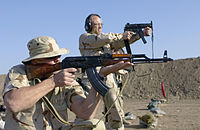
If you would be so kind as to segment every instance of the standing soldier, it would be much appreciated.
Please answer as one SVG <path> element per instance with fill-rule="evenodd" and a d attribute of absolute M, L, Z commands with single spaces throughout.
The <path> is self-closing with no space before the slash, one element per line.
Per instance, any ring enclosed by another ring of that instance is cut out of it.
<path fill-rule="evenodd" d="M 141 38 L 139 36 L 138 34 L 133 32 L 127 31 L 123 33 L 102 33 L 102 25 L 101 17 L 97 14 L 91 14 L 86 18 L 85 23 L 85 29 L 87 33 L 82 34 L 79 39 L 79 47 L 81 55 L 86 56 L 91 56 L 98 55 L 106 53 L 112 53 L 112 50 L 117 49 L 123 48 L 125 45 L 123 40 L 128 39 L 130 43 L 132 43 Z M 124 117 L 124 113 L 119 101 L 118 99 L 115 103 L 114 101 L 119 93 L 116 81 L 116 79 L 113 73 L 107 76 L 106 84 L 112 89 L 113 89 L 113 93 L 107 94 L 104 98 L 104 103 L 107 109 L 109 109 L 114 102 L 114 106 L 112 107 L 108 116 L 108 124 L 109 128 L 114 129 L 123 130 L 124 128 L 123 121 L 126 120 L 122 117 Z M 147 27 L 148 28 L 145 28 L 143 32 L 145 36 L 149 36 L 151 31 L 151 29 Z M 84 73 L 83 72 L 83 76 L 82 80 L 86 83 L 87 83 Z"/>

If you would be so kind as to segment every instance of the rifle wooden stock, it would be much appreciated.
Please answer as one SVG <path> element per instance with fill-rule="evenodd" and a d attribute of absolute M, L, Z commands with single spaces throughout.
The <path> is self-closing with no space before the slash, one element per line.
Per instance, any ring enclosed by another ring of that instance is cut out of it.
<path fill-rule="evenodd" d="M 26 68 L 27 76 L 29 80 L 35 78 L 43 79 L 49 77 L 51 74 L 52 76 L 52 73 L 61 69 L 62 69 L 61 66 L 61 65 L 59 62 L 58 64 L 50 65 L 46 64 L 36 65 L 26 65 Z"/>

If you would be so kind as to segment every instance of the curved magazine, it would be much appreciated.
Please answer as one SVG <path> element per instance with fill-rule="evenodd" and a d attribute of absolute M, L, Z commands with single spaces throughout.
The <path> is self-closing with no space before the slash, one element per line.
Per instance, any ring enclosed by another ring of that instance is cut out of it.
<path fill-rule="evenodd" d="M 89 80 L 92 86 L 93 88 L 94 86 L 94 89 L 98 92 L 104 97 L 107 92 L 108 92 L 109 88 L 106 84 L 105 86 L 105 84 L 101 79 L 98 73 L 97 72 L 95 67 L 90 68 L 86 69 L 86 72 Z"/>

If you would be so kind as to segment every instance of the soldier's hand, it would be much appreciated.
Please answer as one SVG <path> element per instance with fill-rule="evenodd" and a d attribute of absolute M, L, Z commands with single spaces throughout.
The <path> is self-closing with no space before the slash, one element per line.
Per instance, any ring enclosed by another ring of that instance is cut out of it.
<path fill-rule="evenodd" d="M 151 34 L 151 28 L 149 27 L 145 27 L 147 28 L 144 28 L 143 32 L 144 36 L 150 36 Z"/>
<path fill-rule="evenodd" d="M 135 33 L 130 31 L 126 31 L 122 34 L 123 36 L 124 41 L 125 40 L 128 39 L 129 40 L 132 36 L 132 35 Z"/>
<path fill-rule="evenodd" d="M 66 68 L 68 69 L 64 69 L 59 72 L 53 76 L 54 81 L 55 85 L 55 87 L 62 87 L 68 85 L 72 85 L 72 84 L 75 80 L 74 81 L 75 76 L 74 73 L 78 70 L 74 68 Z"/>
<path fill-rule="evenodd" d="M 111 73 L 117 72 L 118 70 L 128 68 L 134 65 L 133 64 L 133 63 L 121 61 L 113 65 L 105 66 L 107 67 L 102 67 L 99 73 L 100 76 L 103 77 Z"/>

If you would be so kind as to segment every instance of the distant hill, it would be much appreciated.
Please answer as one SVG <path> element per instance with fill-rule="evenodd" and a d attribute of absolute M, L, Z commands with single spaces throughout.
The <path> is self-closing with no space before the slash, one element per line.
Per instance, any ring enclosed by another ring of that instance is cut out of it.
<path fill-rule="evenodd" d="M 165 89 L 165 90 L 167 97 L 171 98 L 186 99 L 200 99 L 200 57 L 196 58 L 191 58 L 172 61 L 171 61 L 167 63 L 161 63 L 145 64 L 135 65 L 135 71 L 131 72 L 129 78 L 127 85 L 123 92 L 125 97 L 130 98 L 141 99 L 162 98 L 161 83 L 162 82 L 163 82 Z M 0 75 L 0 90 L 2 90 L 5 77 L 5 75 Z"/>

